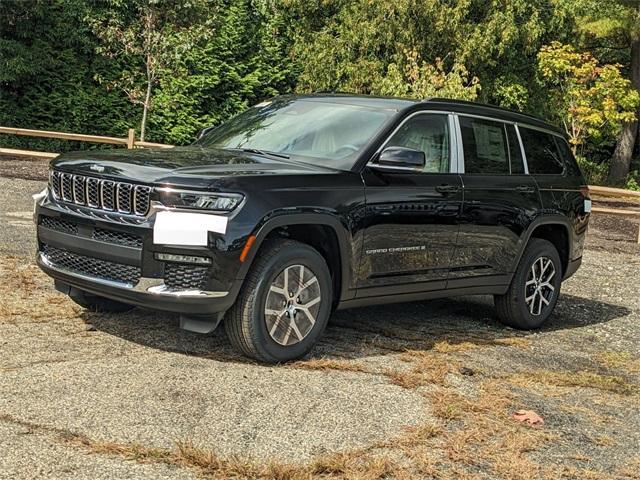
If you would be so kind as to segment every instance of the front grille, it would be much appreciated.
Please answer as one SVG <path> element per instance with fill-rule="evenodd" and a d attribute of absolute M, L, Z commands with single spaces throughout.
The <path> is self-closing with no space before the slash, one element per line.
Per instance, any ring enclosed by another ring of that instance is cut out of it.
<path fill-rule="evenodd" d="M 141 276 L 141 270 L 139 267 L 112 262 L 85 256 L 44 244 L 42 247 L 42 253 L 46 260 L 54 267 L 63 269 L 71 272 L 101 279 L 133 285 L 137 284 Z"/>
<path fill-rule="evenodd" d="M 205 267 L 175 263 L 165 263 L 165 274 L 164 281 L 166 286 L 175 290 L 206 290 L 206 283 L 209 271 L 209 267 Z"/>
<path fill-rule="evenodd" d="M 40 216 L 40 225 L 46 228 L 64 233 L 76 235 L 78 234 L 78 225 L 74 223 L 57 218 L 45 216 Z"/>
<path fill-rule="evenodd" d="M 138 248 L 142 248 L 143 242 L 142 238 L 136 235 L 127 233 L 99 228 L 95 228 L 92 237 L 95 240 L 103 242 Z"/>
<path fill-rule="evenodd" d="M 50 172 L 50 184 L 55 198 L 62 201 L 104 210 L 143 216 L 149 212 L 151 187 L 127 183 L 110 181 L 92 177 L 59 172 L 54 170 Z"/>

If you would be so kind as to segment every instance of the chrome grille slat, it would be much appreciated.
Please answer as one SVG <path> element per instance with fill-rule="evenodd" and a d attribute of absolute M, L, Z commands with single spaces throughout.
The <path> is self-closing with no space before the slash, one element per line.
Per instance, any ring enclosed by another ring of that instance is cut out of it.
<path fill-rule="evenodd" d="M 72 183 L 73 189 L 73 197 L 74 203 L 82 205 L 86 203 L 85 200 L 85 177 L 78 175 L 73 175 Z"/>
<path fill-rule="evenodd" d="M 60 181 L 60 172 L 55 171 L 51 171 L 50 174 L 50 179 L 53 195 L 55 199 L 59 199 L 61 198 Z"/>
<path fill-rule="evenodd" d="M 73 202 L 73 194 L 72 175 L 64 173 L 61 176 L 61 195 L 63 200 L 69 202 Z"/>
<path fill-rule="evenodd" d="M 138 215 L 146 215 L 149 209 L 150 197 L 151 188 L 149 187 L 139 185 L 134 188 L 134 202 L 133 200 L 134 213 Z"/>
<path fill-rule="evenodd" d="M 94 208 L 101 208 L 100 195 L 100 182 L 98 179 L 88 177 L 87 182 L 86 189 L 87 205 Z"/>
<path fill-rule="evenodd" d="M 105 180 L 101 182 L 101 197 L 102 209 L 110 211 L 115 211 L 115 199 L 114 192 L 115 182 Z"/>
<path fill-rule="evenodd" d="M 116 203 L 118 212 L 123 213 L 131 213 L 131 199 L 133 186 L 131 184 L 123 183 L 118 183 L 116 190 Z"/>
<path fill-rule="evenodd" d="M 150 211 L 150 200 L 152 188 L 144 185 L 137 185 L 126 182 L 119 182 L 81 175 L 76 175 L 52 170 L 49 175 L 51 190 L 55 199 L 60 201 L 107 211 L 140 216 L 144 216 Z"/>

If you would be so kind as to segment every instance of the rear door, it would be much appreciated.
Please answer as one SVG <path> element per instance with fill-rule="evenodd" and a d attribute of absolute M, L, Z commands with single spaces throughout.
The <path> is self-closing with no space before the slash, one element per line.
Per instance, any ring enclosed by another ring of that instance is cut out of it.
<path fill-rule="evenodd" d="M 481 281 L 483 286 L 500 285 L 508 282 L 517 260 L 520 238 L 540 209 L 540 199 L 535 180 L 527 173 L 517 129 L 514 124 L 491 119 L 458 114 L 457 118 L 464 162 L 462 177 L 464 186 L 464 199 L 458 243 L 452 262 L 448 285 L 450 289 L 476 285 Z"/>
<path fill-rule="evenodd" d="M 380 150 L 389 146 L 401 146 L 423 151 L 427 160 L 423 170 L 377 166 L 374 161 L 363 170 L 366 200 L 366 222 L 363 253 L 359 275 L 358 296 L 366 296 L 418 292 L 445 288 L 448 270 L 456 245 L 463 194 L 460 176 L 456 173 L 454 130 L 453 117 L 447 113 L 435 112 L 418 112 L 404 120 Z"/>

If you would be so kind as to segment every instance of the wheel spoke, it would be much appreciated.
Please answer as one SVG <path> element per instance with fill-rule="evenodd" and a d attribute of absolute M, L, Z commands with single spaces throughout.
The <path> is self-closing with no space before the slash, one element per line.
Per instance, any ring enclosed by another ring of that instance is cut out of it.
<path fill-rule="evenodd" d="M 286 298 L 288 298 L 288 293 L 282 288 L 278 287 L 274 285 L 271 285 L 270 288 L 270 292 L 273 292 L 282 295 Z"/>
<path fill-rule="evenodd" d="M 271 334 L 272 338 L 276 330 L 279 325 L 281 320 L 283 317 L 285 312 L 283 310 L 277 317 L 270 331 L 270 336 Z"/>
<path fill-rule="evenodd" d="M 534 311 L 535 303 L 535 299 L 538 293 L 538 291 L 536 290 L 533 295 L 530 296 L 527 302 L 527 303 L 529 306 L 530 307 L 529 310 L 532 315 L 535 315 Z"/>
<path fill-rule="evenodd" d="M 316 320 L 315 317 L 311 314 L 310 310 L 306 307 L 300 307 L 300 311 L 302 311 L 305 315 L 311 324 L 311 326 L 315 325 Z"/>
<path fill-rule="evenodd" d="M 539 298 L 538 305 L 537 315 L 540 315 L 541 312 L 543 307 L 543 300 L 544 298 L 542 294 L 540 293 L 538 294 Z"/>
<path fill-rule="evenodd" d="M 302 340 L 304 338 L 299 329 L 297 325 L 296 321 L 294 317 L 290 317 L 290 328 L 295 334 L 298 339 L 298 341 Z"/>
<path fill-rule="evenodd" d="M 303 307 L 307 309 L 321 301 L 321 297 L 319 294 L 317 297 L 312 300 L 311 300 L 303 305 L 300 305 L 300 307 Z"/>
<path fill-rule="evenodd" d="M 292 267 L 287 267 L 284 271 L 284 287 L 285 293 L 288 299 L 290 297 L 289 292 L 290 294 L 289 285 L 289 269 Z"/>
<path fill-rule="evenodd" d="M 296 291 L 296 296 L 299 295 L 305 290 L 312 285 L 317 282 L 317 277 L 313 276 L 312 278 L 303 284 L 299 286 L 297 293 Z"/>

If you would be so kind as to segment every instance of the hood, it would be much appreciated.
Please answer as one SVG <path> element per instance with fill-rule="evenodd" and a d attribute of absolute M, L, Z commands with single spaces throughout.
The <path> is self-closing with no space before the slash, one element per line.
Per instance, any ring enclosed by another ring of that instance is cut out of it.
<path fill-rule="evenodd" d="M 218 180 L 229 177 L 275 175 L 293 175 L 336 172 L 336 170 L 288 160 L 237 151 L 214 149 L 196 145 L 187 147 L 177 147 L 165 149 L 138 149 L 130 150 L 118 149 L 75 152 L 63 154 L 52 160 L 51 167 L 63 171 L 97 177 L 153 184 L 164 184 L 176 186 L 201 187 L 209 187 Z"/>

